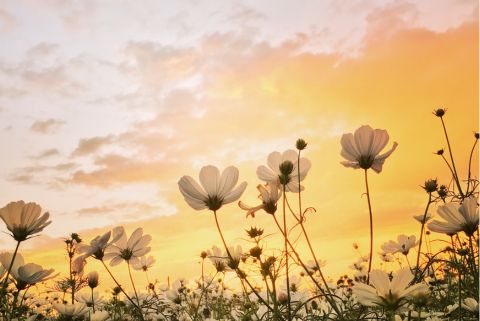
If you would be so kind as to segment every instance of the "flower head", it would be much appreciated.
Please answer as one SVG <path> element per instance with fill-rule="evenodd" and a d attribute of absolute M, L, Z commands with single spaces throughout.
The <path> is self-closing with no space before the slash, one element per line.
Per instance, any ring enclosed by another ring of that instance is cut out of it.
<path fill-rule="evenodd" d="M 151 256 L 147 258 L 144 256 L 142 256 L 138 262 L 131 265 L 134 270 L 141 271 L 148 271 L 149 268 L 153 266 L 153 264 L 157 261 L 152 257 L 154 256 Z"/>
<path fill-rule="evenodd" d="M 33 202 L 25 204 L 24 201 L 18 201 L 16 202 L 12 202 L 0 209 L 0 217 L 5 223 L 13 238 L 19 242 L 24 241 L 29 238 L 29 236 L 40 232 L 51 223 L 51 221 L 47 221 L 49 217 L 49 212 L 44 213 L 39 219 L 42 210 L 40 206 Z"/>
<path fill-rule="evenodd" d="M 117 227 L 113 229 L 113 239 L 109 242 L 111 235 L 111 231 L 108 232 L 101 236 L 97 236 L 91 241 L 89 246 L 84 246 L 80 247 L 80 253 L 85 253 L 84 256 L 86 258 L 92 255 L 95 259 L 102 260 L 104 256 L 105 249 L 112 244 L 119 240 L 125 232 L 123 227 Z"/>
<path fill-rule="evenodd" d="M 389 253 L 394 254 L 398 252 L 400 252 L 405 255 L 407 255 L 408 254 L 410 249 L 416 247 L 419 243 L 419 241 L 415 243 L 416 237 L 412 234 L 409 238 L 405 235 L 399 235 L 397 238 L 397 242 L 390 240 L 389 242 L 385 242 L 381 247 L 384 252 L 383 253 L 383 254 L 387 254 Z"/>
<path fill-rule="evenodd" d="M 239 202 L 239 207 L 244 210 L 247 210 L 247 217 L 251 216 L 254 218 L 257 211 L 262 209 L 269 214 L 275 214 L 277 207 L 277 203 L 281 196 L 281 193 L 279 193 L 279 185 L 277 181 L 268 183 L 264 186 L 262 185 L 258 185 L 257 188 L 259 190 L 260 194 L 258 198 L 263 201 L 261 205 L 254 207 L 252 207 L 240 201 Z"/>
<path fill-rule="evenodd" d="M 382 270 L 374 270 L 370 272 L 370 280 L 372 287 L 363 283 L 357 283 L 352 289 L 357 298 L 360 303 L 366 306 L 380 306 L 389 311 L 395 311 L 413 297 L 413 294 L 419 291 L 426 293 L 429 293 L 429 287 L 425 284 L 416 284 L 410 287 L 407 287 L 414 277 L 408 267 L 398 271 L 391 282 L 386 271 Z"/>
<path fill-rule="evenodd" d="M 300 178 L 298 174 L 298 154 L 293 150 L 288 150 L 281 154 L 275 151 L 268 156 L 267 162 L 268 168 L 262 165 L 257 168 L 257 175 L 260 180 L 273 184 L 277 184 L 282 191 L 285 184 L 285 191 L 290 191 L 295 193 L 299 193 L 299 182 L 303 181 L 311 167 L 311 162 L 306 158 L 300 158 Z M 304 190 L 304 186 L 300 186 L 300 190 Z"/>
<path fill-rule="evenodd" d="M 104 260 L 112 259 L 109 266 L 115 266 L 119 264 L 124 261 L 132 265 L 136 265 L 139 261 L 138 257 L 142 256 L 150 252 L 151 248 L 146 246 L 150 243 L 152 237 L 148 235 L 143 236 L 143 229 L 138 227 L 132 234 L 128 241 L 125 233 L 122 233 L 121 237 L 115 242 L 115 245 L 111 245 L 106 248 L 105 252 Z"/>
<path fill-rule="evenodd" d="M 52 303 L 53 306 L 60 314 L 68 316 L 72 316 L 83 315 L 88 312 L 91 308 L 87 307 L 86 303 L 82 303 L 78 302 L 74 304 L 72 304 L 54 303 L 56 302 Z"/>
<path fill-rule="evenodd" d="M 92 289 L 96 288 L 99 284 L 99 276 L 98 272 L 94 271 L 89 272 L 87 275 L 88 286 Z"/>
<path fill-rule="evenodd" d="M 439 207 L 436 212 L 447 222 L 443 222 L 435 220 L 428 224 L 428 228 L 433 232 L 444 233 L 448 235 L 454 235 L 462 230 L 468 236 L 472 236 L 474 232 L 478 229 L 479 220 L 478 209 L 477 210 L 478 197 L 471 196 L 463 201 L 464 202 L 460 205 L 453 203 L 448 203 Z"/>
<path fill-rule="evenodd" d="M 237 184 L 239 171 L 233 166 L 227 167 L 220 176 L 219 170 L 214 166 L 210 165 L 202 168 L 199 175 L 201 186 L 190 176 L 183 176 L 178 183 L 180 191 L 189 206 L 196 210 L 208 209 L 214 211 L 218 210 L 221 206 L 238 200 L 246 189 L 247 184 L 245 181 L 234 189 L 235 185 Z"/>
<path fill-rule="evenodd" d="M 342 136 L 341 141 L 342 149 L 340 155 L 348 161 L 341 162 L 342 165 L 356 169 L 360 168 L 365 169 L 371 168 L 375 173 L 380 173 L 386 158 L 390 156 L 396 148 L 398 144 L 395 141 L 391 150 L 379 156 L 380 151 L 386 146 L 389 140 L 389 136 L 386 130 L 377 129 L 373 130 L 370 126 L 366 125 L 357 129 L 354 134 L 349 133 Z"/>

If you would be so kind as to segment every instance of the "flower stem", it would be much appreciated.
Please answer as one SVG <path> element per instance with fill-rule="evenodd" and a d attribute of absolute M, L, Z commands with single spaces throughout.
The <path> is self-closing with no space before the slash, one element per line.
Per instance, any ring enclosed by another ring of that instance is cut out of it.
<path fill-rule="evenodd" d="M 446 138 L 449 152 L 453 168 L 454 172 L 454 178 L 456 182 L 457 186 L 459 190 L 461 196 L 463 200 L 465 197 L 461 189 L 461 187 L 459 183 L 458 176 L 454 162 L 454 161 L 451 148 L 448 137 L 445 125 L 443 119 L 443 117 L 440 117 L 444 131 Z"/>
<path fill-rule="evenodd" d="M 427 212 L 431 203 L 431 198 L 432 196 L 430 191 L 429 194 L 429 199 L 427 204 L 422 222 L 421 230 L 420 235 L 419 245 L 417 257 L 415 273 L 414 280 L 416 280 L 417 274 L 420 268 L 419 267 L 419 262 L 421 251 L 422 241 L 424 228 Z"/>
<path fill-rule="evenodd" d="M 365 169 L 365 176 L 366 192 L 368 204 L 370 219 L 370 254 L 368 272 L 367 284 L 369 284 L 370 274 L 372 262 L 373 248 L 373 218 L 372 214 L 370 197 L 368 184 L 367 175 L 367 169 Z"/>
<path fill-rule="evenodd" d="M 132 285 L 137 301 L 138 306 L 140 307 L 140 304 L 138 296 L 135 285 L 134 284 L 133 278 L 131 272 L 131 270 L 130 265 L 128 260 L 127 262 L 128 270 L 130 278 Z"/>
<path fill-rule="evenodd" d="M 8 269 L 4 282 L 2 287 L 2 291 L 0 303 L 3 303 L 3 299 L 5 298 L 8 281 L 8 278 L 10 274 L 11 270 L 13 266 L 16 255 L 21 241 L 18 241 L 13 255 L 12 258 L 12 260 Z"/>
<path fill-rule="evenodd" d="M 476 139 L 470 155 L 469 162 L 468 178 L 467 185 L 466 194 L 468 195 L 469 192 L 469 188 L 471 176 L 471 165 L 473 153 L 475 148 L 478 141 L 477 137 Z"/>
<path fill-rule="evenodd" d="M 287 304 L 287 310 L 288 320 L 291 321 L 291 308 L 290 283 L 289 277 L 288 250 L 288 245 L 287 243 L 288 239 L 286 231 L 287 231 L 286 218 L 286 206 L 285 202 L 286 199 L 285 182 L 283 184 L 283 216 L 284 230 L 285 232 L 284 237 L 285 259 L 286 272 L 287 294 L 288 299 Z"/>

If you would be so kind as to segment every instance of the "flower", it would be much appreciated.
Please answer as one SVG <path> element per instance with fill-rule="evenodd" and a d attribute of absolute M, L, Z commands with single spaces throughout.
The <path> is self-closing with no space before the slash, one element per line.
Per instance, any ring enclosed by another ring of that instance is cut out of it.
<path fill-rule="evenodd" d="M 462 308 L 466 309 L 472 312 L 479 312 L 479 305 L 477 301 L 473 298 L 468 298 L 463 301 L 463 303 Z"/>
<path fill-rule="evenodd" d="M 102 311 L 96 311 L 95 313 L 91 314 L 90 319 L 92 321 L 104 321 L 109 318 L 109 312 L 106 310 Z"/>
<path fill-rule="evenodd" d="M 87 263 L 86 261 L 86 257 L 84 256 L 78 256 L 72 263 L 72 272 L 77 276 L 81 278 L 83 276 L 84 272 L 84 268 Z"/>
<path fill-rule="evenodd" d="M 88 307 L 92 306 L 92 302 L 96 306 L 102 302 L 103 296 L 100 296 L 99 298 L 99 294 L 98 292 L 94 292 L 92 298 L 92 294 L 88 293 L 77 293 L 77 295 L 75 297 L 76 301 L 81 303 L 85 303 Z"/>
<path fill-rule="evenodd" d="M 52 303 L 53 306 L 60 314 L 69 316 L 73 316 L 82 315 L 88 312 L 91 309 L 84 303 L 80 303 L 78 302 L 73 305 L 72 304 L 54 303 L 56 302 Z"/>
<path fill-rule="evenodd" d="M 180 191 L 189 206 L 196 210 L 208 209 L 214 211 L 218 210 L 221 206 L 238 200 L 246 189 L 247 184 L 245 181 L 234 189 L 235 185 L 237 184 L 239 172 L 237 168 L 233 166 L 227 167 L 223 172 L 221 176 L 219 170 L 214 166 L 210 165 L 202 168 L 199 176 L 201 187 L 191 176 L 183 176 L 178 183 Z"/>
<path fill-rule="evenodd" d="M 283 190 L 283 185 L 285 185 L 285 191 L 290 191 L 295 193 L 299 193 L 299 182 L 303 181 L 311 167 L 311 162 L 306 158 L 300 158 L 300 180 L 298 173 L 298 154 L 293 150 L 288 150 L 281 154 L 276 151 L 269 154 L 267 161 L 268 168 L 264 165 L 257 167 L 257 175 L 259 179 L 268 183 L 277 183 L 280 189 Z M 304 186 L 300 186 L 300 191 L 304 190 Z"/>
<path fill-rule="evenodd" d="M 461 205 L 453 203 L 448 203 L 439 207 L 436 212 L 447 222 L 443 222 L 435 220 L 428 224 L 428 228 L 433 232 L 444 233 L 450 236 L 452 236 L 461 231 L 465 232 L 466 236 L 472 236 L 474 232 L 478 229 L 479 220 L 479 216 L 477 208 L 478 197 L 470 196 L 469 198 L 465 199 Z"/>
<path fill-rule="evenodd" d="M 18 252 L 12 265 L 10 273 L 12 277 L 16 280 L 16 286 L 18 290 L 23 290 L 30 286 L 35 284 L 41 282 L 54 278 L 60 274 L 60 273 L 50 276 L 54 271 L 54 269 L 47 270 L 43 270 L 41 266 L 34 263 L 25 264 L 22 255 Z M 0 261 L 4 268 L 8 269 L 12 261 L 13 257 L 13 253 L 2 253 L 0 256 Z"/>
<path fill-rule="evenodd" d="M 122 233 L 121 237 L 115 242 L 115 245 L 111 245 L 107 247 L 105 251 L 109 253 L 105 253 L 104 260 L 112 259 L 110 262 L 110 266 L 115 266 L 119 264 L 124 260 L 129 264 L 136 265 L 139 261 L 138 257 L 142 256 L 150 252 L 151 248 L 146 246 L 150 243 L 152 237 L 148 235 L 143 236 L 143 229 L 138 227 L 132 234 L 128 241 L 125 233 Z"/>
<path fill-rule="evenodd" d="M 0 218 L 5 222 L 7 229 L 11 232 L 14 239 L 19 242 L 25 241 L 29 236 L 40 232 L 51 223 L 51 221 L 47 221 L 49 217 L 49 212 L 44 213 L 42 217 L 39 218 L 41 211 L 41 207 L 34 202 L 25 204 L 24 201 L 18 201 L 16 202 L 12 202 L 0 209 Z"/>
<path fill-rule="evenodd" d="M 398 252 L 400 252 L 405 255 L 408 255 L 410 249 L 416 247 L 419 243 L 420 242 L 415 242 L 416 238 L 413 234 L 409 238 L 405 235 L 399 235 L 397 238 L 397 242 L 390 240 L 389 242 L 385 242 L 381 247 L 383 251 L 382 255 L 383 254 L 387 254 L 389 253 L 394 254 Z"/>
<path fill-rule="evenodd" d="M 111 242 L 108 242 L 111 236 L 111 231 L 108 232 L 101 236 L 97 236 L 90 242 L 90 246 L 84 246 L 80 247 L 80 253 L 85 253 L 84 256 L 86 258 L 92 255 L 95 259 L 102 260 L 104 257 L 104 253 L 106 248 L 120 239 L 125 232 L 123 227 L 120 226 L 113 229 L 113 238 Z"/>
<path fill-rule="evenodd" d="M 412 217 L 420 223 L 425 223 L 429 221 L 434 215 L 430 213 L 428 213 L 425 215 L 414 216 Z M 423 222 L 424 218 L 425 216 L 425 222 Z"/>
<path fill-rule="evenodd" d="M 135 270 L 139 271 L 142 270 L 146 272 L 149 268 L 153 266 L 153 265 L 156 261 L 153 257 L 153 256 L 148 257 L 148 259 L 144 256 L 142 256 L 138 262 L 139 263 L 132 264 L 132 268 Z"/>
<path fill-rule="evenodd" d="M 371 168 L 374 172 L 379 173 L 382 171 L 382 167 L 385 161 L 397 147 L 397 143 L 395 141 L 391 150 L 382 155 L 378 155 L 382 149 L 386 146 L 389 140 L 389 136 L 386 130 L 377 129 L 373 130 L 370 126 L 366 125 L 367 126 L 362 126 L 355 131 L 354 135 L 350 133 L 342 135 L 341 141 L 342 149 L 340 155 L 348 161 L 341 162 L 342 165 L 356 169 L 360 168 L 365 169 Z"/>
<path fill-rule="evenodd" d="M 209 250 L 207 251 L 207 255 L 210 260 L 215 267 L 217 271 L 217 272 L 221 272 L 226 271 L 227 267 L 227 262 L 225 258 L 226 257 L 223 257 L 221 249 L 215 246 L 212 247 L 213 253 Z"/>
<path fill-rule="evenodd" d="M 94 271 L 91 271 L 87 276 L 88 286 L 92 289 L 96 288 L 99 284 L 99 276 L 98 272 Z"/>
<path fill-rule="evenodd" d="M 301 278 L 297 278 L 297 276 L 291 276 L 288 281 L 290 287 L 290 291 L 293 292 L 295 292 L 299 291 L 299 288 L 301 284 L 302 280 Z M 283 285 L 280 286 L 281 290 L 286 291 L 287 291 L 287 280 L 286 278 L 283 282 Z"/>
<path fill-rule="evenodd" d="M 413 297 L 413 294 L 418 291 L 425 292 L 429 292 L 429 287 L 425 284 L 416 284 L 410 287 L 407 287 L 414 277 L 408 267 L 400 270 L 396 273 L 390 282 L 387 272 L 383 270 L 372 270 L 369 275 L 370 281 L 373 287 L 362 283 L 358 283 L 352 288 L 353 294 L 357 295 L 357 299 L 362 305 L 369 306 L 379 306 L 383 307 L 389 311 L 394 311 L 404 304 Z"/>
<path fill-rule="evenodd" d="M 268 183 L 264 186 L 259 184 L 256 188 L 259 190 L 260 194 L 258 198 L 262 200 L 262 204 L 255 207 L 252 207 L 240 201 L 238 204 L 240 208 L 247 211 L 247 217 L 250 216 L 255 217 L 256 212 L 262 209 L 266 212 L 273 215 L 277 209 L 277 203 L 281 196 L 281 193 L 279 193 L 279 185 L 278 181 Z"/>

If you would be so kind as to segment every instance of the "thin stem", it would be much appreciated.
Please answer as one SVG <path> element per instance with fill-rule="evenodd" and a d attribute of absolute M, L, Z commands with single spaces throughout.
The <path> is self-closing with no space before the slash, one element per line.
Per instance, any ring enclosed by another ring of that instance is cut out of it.
<path fill-rule="evenodd" d="M 0 302 L 3 302 L 4 297 L 5 298 L 8 281 L 8 278 L 10 274 L 16 256 L 20 243 L 20 241 L 18 241 L 13 255 L 12 258 L 12 260 L 9 267 L 3 284 L 2 289 L 2 294 Z"/>
<path fill-rule="evenodd" d="M 421 252 L 422 241 L 424 228 L 427 212 L 429 208 L 429 206 L 431 202 L 431 198 L 432 196 L 430 191 L 429 194 L 429 199 L 427 204 L 422 222 L 421 230 L 420 235 L 419 245 L 417 257 L 416 268 L 415 273 L 414 280 L 416 280 L 418 270 L 420 269 L 419 265 L 419 261 Z"/>
<path fill-rule="evenodd" d="M 478 141 L 477 137 L 476 139 L 470 155 L 469 162 L 468 177 L 466 193 L 468 196 L 469 190 L 469 188 L 471 176 L 471 165 L 473 153 L 475 148 Z"/>
<path fill-rule="evenodd" d="M 290 299 L 291 301 L 290 290 L 289 270 L 288 257 L 288 247 L 287 240 L 288 242 L 287 234 L 285 233 L 284 237 L 284 241 L 286 270 L 287 293 L 288 300 L 287 303 L 287 310 L 288 320 L 290 321 L 291 319 L 291 308 Z M 286 208 L 285 199 L 286 201 L 285 183 L 283 183 L 283 216 L 284 230 L 286 233 L 287 228 L 286 223 Z"/>
<path fill-rule="evenodd" d="M 114 281 L 126 297 L 132 304 L 135 308 L 136 307 L 140 314 L 142 321 L 144 321 L 143 314 L 141 310 L 140 309 L 128 295 L 124 290 L 122 287 L 115 278 L 111 272 L 108 268 L 103 260 L 101 260 L 102 263 Z"/>
<path fill-rule="evenodd" d="M 93 313 L 95 313 L 95 309 L 94 294 L 94 290 L 95 289 L 91 288 L 91 293 L 92 303 Z"/>
<path fill-rule="evenodd" d="M 461 195 L 462 199 L 465 197 L 462 191 L 458 180 L 458 176 L 454 162 L 454 161 L 451 148 L 448 137 L 445 125 L 443 119 L 443 117 L 440 117 L 444 131 L 446 138 L 449 152 L 453 168 L 454 172 L 454 177 L 457 184 L 457 186 Z"/>
<path fill-rule="evenodd" d="M 138 296 L 135 285 L 134 284 L 133 278 L 131 272 L 131 270 L 130 265 L 128 260 L 127 262 L 128 270 L 130 278 L 132 285 L 137 301 L 138 306 L 140 307 L 140 304 Z"/>
<path fill-rule="evenodd" d="M 369 284 L 370 273 L 371 269 L 372 262 L 373 248 L 373 219 L 372 214 L 370 197 L 368 184 L 367 175 L 367 169 L 365 169 L 365 177 L 366 191 L 368 204 L 370 219 L 370 254 L 368 272 L 367 284 Z"/>

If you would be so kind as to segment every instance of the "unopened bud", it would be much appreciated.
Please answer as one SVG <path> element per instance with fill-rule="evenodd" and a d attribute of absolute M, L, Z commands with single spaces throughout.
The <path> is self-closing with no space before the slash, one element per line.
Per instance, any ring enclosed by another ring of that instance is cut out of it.
<path fill-rule="evenodd" d="M 439 156 L 443 155 L 444 151 L 444 149 L 441 149 L 439 150 L 434 154 L 441 155 Z"/>
<path fill-rule="evenodd" d="M 447 109 L 443 110 L 445 109 L 436 109 L 438 110 L 434 110 L 433 114 L 438 117 L 442 117 L 445 114 L 446 110 Z"/>
<path fill-rule="evenodd" d="M 431 193 L 437 190 L 437 183 L 436 179 L 431 179 L 425 182 L 425 186 L 423 188 L 429 193 Z"/>
<path fill-rule="evenodd" d="M 260 256 L 262 253 L 262 248 L 258 247 L 260 246 L 256 246 L 250 249 L 250 254 L 251 256 L 256 258 L 260 258 Z"/>
<path fill-rule="evenodd" d="M 474 135 L 476 139 L 479 139 L 479 133 L 475 133 Z"/>
<path fill-rule="evenodd" d="M 413 294 L 413 302 L 415 306 L 420 307 L 424 307 L 427 305 L 428 301 L 429 293 L 427 293 L 420 291 L 418 291 Z"/>
<path fill-rule="evenodd" d="M 207 258 L 207 252 L 206 251 L 202 251 L 200 255 L 201 258 L 203 259 Z"/>
<path fill-rule="evenodd" d="M 291 174 L 293 170 L 293 163 L 289 160 L 285 160 L 279 165 L 279 169 L 282 175 L 287 176 Z"/>
<path fill-rule="evenodd" d="M 353 243 L 352 246 L 355 248 L 353 249 L 358 249 L 358 247 L 357 243 Z"/>
<path fill-rule="evenodd" d="M 299 139 L 297 140 L 295 145 L 298 150 L 303 150 L 307 147 L 308 143 L 303 140 L 304 139 Z"/>

